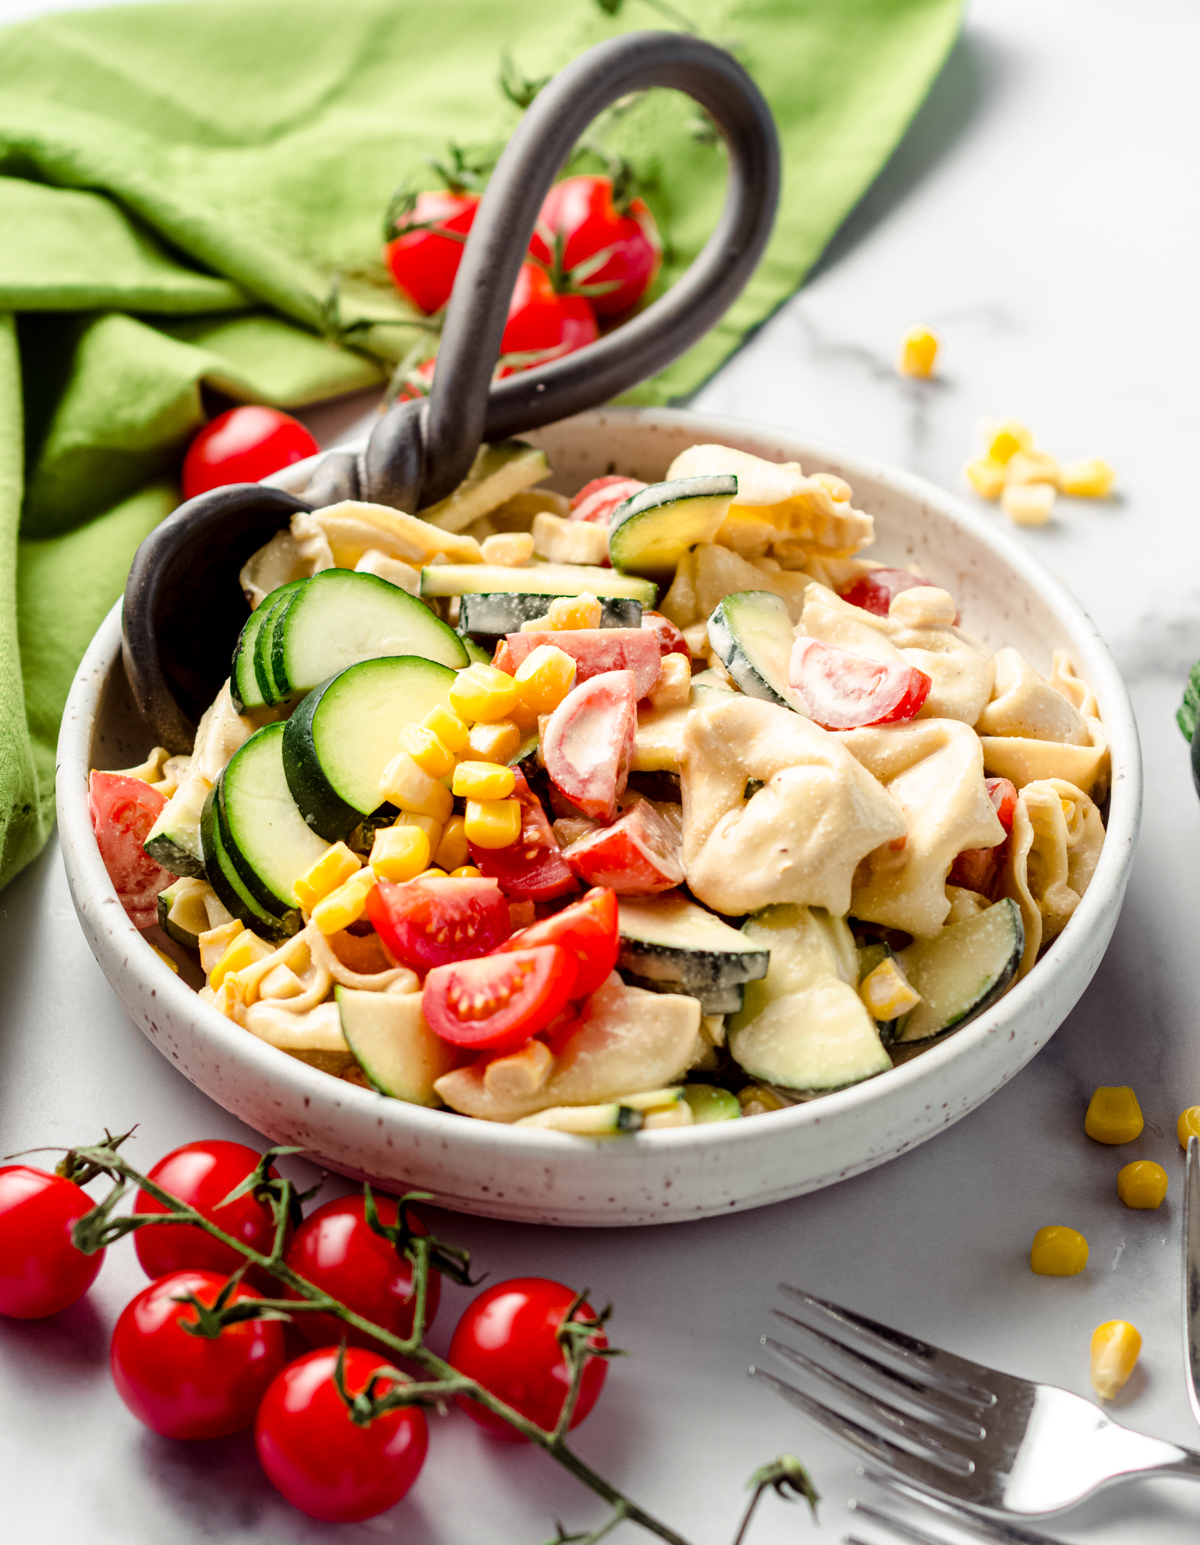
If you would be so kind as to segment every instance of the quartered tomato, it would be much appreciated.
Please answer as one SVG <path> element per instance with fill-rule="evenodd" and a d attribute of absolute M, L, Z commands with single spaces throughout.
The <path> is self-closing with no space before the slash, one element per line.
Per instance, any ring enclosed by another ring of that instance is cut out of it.
<path fill-rule="evenodd" d="M 595 887 L 578 901 L 569 904 L 556 914 L 536 922 L 516 934 L 502 947 L 504 951 L 554 944 L 566 950 L 577 960 L 577 974 L 571 995 L 576 999 L 587 997 L 601 985 L 616 967 L 620 944 L 618 903 L 614 890 Z"/>
<path fill-rule="evenodd" d="M 385 261 L 397 287 L 418 309 L 428 315 L 440 310 L 447 304 L 479 201 L 479 196 L 471 193 L 436 190 L 419 193 L 411 209 L 394 223 L 392 236 L 385 246 Z"/>
<path fill-rule="evenodd" d="M 650 692 L 661 675 L 661 652 L 656 633 L 638 628 L 591 628 L 556 631 L 519 632 L 507 635 L 507 658 L 514 674 L 533 650 L 543 644 L 553 645 L 571 656 L 577 662 L 576 685 L 581 684 L 602 673 L 618 671 L 632 671 L 634 678 L 635 697 L 640 700 Z"/>
<path fill-rule="evenodd" d="M 1007 858 L 1017 798 L 1017 790 L 1010 780 L 1003 778 L 989 778 L 984 781 L 1006 838 L 994 847 L 966 850 L 957 855 L 948 875 L 948 884 L 970 889 L 993 899 L 997 879 Z"/>
<path fill-rule="evenodd" d="M 188 500 L 209 489 L 235 483 L 254 482 L 319 452 L 319 444 L 299 421 L 273 408 L 247 404 L 218 415 L 196 435 L 186 454 L 181 473 L 183 497 Z"/>
<path fill-rule="evenodd" d="M 555 264 L 568 284 L 587 295 L 598 316 L 618 315 L 636 304 L 657 274 L 662 254 L 662 244 L 652 215 L 642 198 L 634 198 L 618 209 L 611 177 L 579 174 L 555 184 L 545 198 L 529 251 L 543 262 Z"/>
<path fill-rule="evenodd" d="M 534 264 L 524 263 L 521 267 L 511 301 L 500 350 L 502 356 L 536 356 L 530 358 L 510 359 L 501 367 L 501 376 L 529 368 L 577 350 L 594 341 L 600 334 L 591 306 L 582 296 L 557 294 L 547 273 Z"/>
<path fill-rule="evenodd" d="M 507 1051 L 515 1049 L 557 1017 L 575 993 L 576 963 L 574 955 L 553 943 L 440 967 L 430 972 L 424 984 L 422 1008 L 429 1026 L 445 1041 L 474 1050 Z"/>
<path fill-rule="evenodd" d="M 92 1209 L 93 1202 L 77 1184 L 63 1177 L 26 1165 L 0 1166 L 0 1314 L 22 1319 L 36 1319 L 54 1314 L 74 1304 L 90 1286 L 103 1264 L 104 1250 L 87 1256 L 72 1243 L 72 1225 Z"/>
<path fill-rule="evenodd" d="M 592 480 L 571 500 L 569 518 L 607 526 L 613 513 L 620 504 L 647 486 L 638 479 L 609 476 Z"/>
<path fill-rule="evenodd" d="M 576 891 L 578 886 L 571 870 L 561 857 L 560 848 L 540 801 L 519 769 L 513 768 L 516 785 L 513 795 L 522 806 L 522 829 L 518 841 L 503 849 L 485 849 L 470 843 L 472 862 L 484 875 L 497 881 L 506 896 L 517 901 L 546 902 Z"/>
<path fill-rule="evenodd" d="M 368 893 L 367 912 L 389 954 L 399 963 L 421 972 L 450 963 L 489 954 L 507 939 L 512 931 L 508 903 L 494 878 L 438 878 L 398 884 L 382 880 Z"/>
<path fill-rule="evenodd" d="M 637 726 L 637 696 L 633 671 L 617 670 L 598 675 L 574 688 L 552 714 L 541 743 L 547 772 L 560 794 L 585 816 L 607 822 L 615 815 L 617 802 L 627 783 Z"/>
<path fill-rule="evenodd" d="M 840 593 L 842 599 L 875 615 L 888 616 L 892 599 L 903 591 L 928 585 L 930 580 L 905 569 L 879 568 L 870 571 L 862 575 Z"/>
<path fill-rule="evenodd" d="M 136 928 L 150 928 L 157 920 L 157 895 L 176 879 L 143 850 L 143 844 L 167 800 L 144 781 L 114 773 L 92 771 L 89 776 L 89 810 L 100 854 L 118 897 Z"/>
<path fill-rule="evenodd" d="M 1014 784 L 1007 778 L 985 778 L 985 784 L 1001 824 L 1007 833 L 1011 833 L 1015 814 L 1018 792 Z"/>
<path fill-rule="evenodd" d="M 690 660 L 691 652 L 681 630 L 665 616 L 657 611 L 643 609 L 641 625 L 644 630 L 651 631 L 657 636 L 661 656 L 665 656 L 671 653 L 680 653 Z"/>
<path fill-rule="evenodd" d="M 680 884 L 685 877 L 681 834 L 647 800 L 640 800 L 633 808 L 609 827 L 601 827 L 577 840 L 563 855 L 582 883 L 608 887 L 620 895 L 644 895 L 664 891 Z"/>
<path fill-rule="evenodd" d="M 877 661 L 807 637 L 796 639 L 789 661 L 789 683 L 799 692 L 815 723 L 829 730 L 842 730 L 908 720 L 915 717 L 932 687 L 931 677 L 918 669 L 904 664 Z"/>

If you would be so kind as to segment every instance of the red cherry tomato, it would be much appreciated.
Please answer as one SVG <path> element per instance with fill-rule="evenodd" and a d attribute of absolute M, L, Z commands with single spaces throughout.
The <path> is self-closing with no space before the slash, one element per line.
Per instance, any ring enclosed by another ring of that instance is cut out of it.
<path fill-rule="evenodd" d="M 305 427 L 295 419 L 275 409 L 257 405 L 244 405 L 220 414 L 197 434 L 186 453 L 182 470 L 183 497 L 188 500 L 212 488 L 237 483 L 254 482 L 318 452 L 321 447 Z"/>
<path fill-rule="evenodd" d="M 640 700 L 650 692 L 661 675 L 661 651 L 656 633 L 640 628 L 606 628 L 521 632 L 507 635 L 507 659 L 514 675 L 532 651 L 543 644 L 559 648 L 577 661 L 576 684 L 581 684 L 602 673 L 626 670 L 633 672 L 635 696 Z"/>
<path fill-rule="evenodd" d="M 588 484 L 571 502 L 570 519 L 600 524 L 607 526 L 615 510 L 627 499 L 645 488 L 646 484 L 636 479 L 616 477 L 605 477 Z"/>
<path fill-rule="evenodd" d="M 999 819 L 1006 832 L 1011 834 L 1014 818 L 1018 792 L 1014 784 L 1006 778 L 986 778 L 985 784 Z"/>
<path fill-rule="evenodd" d="M 76 1248 L 70 1235 L 74 1222 L 92 1209 L 93 1202 L 79 1186 L 63 1177 L 24 1164 L 0 1167 L 0 1314 L 21 1319 L 35 1319 L 52 1315 L 76 1302 L 93 1282 L 104 1260 L 104 1250 L 88 1256 Z"/>
<path fill-rule="evenodd" d="M 420 310 L 428 315 L 440 310 L 447 304 L 479 201 L 479 195 L 436 190 L 418 193 L 413 210 L 395 225 L 395 236 L 385 245 L 384 258 L 397 288 Z"/>
<path fill-rule="evenodd" d="M 654 632 L 658 640 L 660 651 L 664 657 L 671 653 L 680 653 L 690 660 L 691 651 L 680 629 L 660 612 L 643 609 L 641 625 L 643 629 Z"/>
<path fill-rule="evenodd" d="M 289 1267 L 370 1321 L 402 1338 L 412 1334 L 414 1309 L 412 1267 L 390 1242 L 374 1231 L 366 1221 L 364 1197 L 352 1195 L 328 1201 L 308 1215 L 298 1229 L 285 1255 Z M 296 1327 L 312 1347 L 335 1345 L 345 1338 L 349 1344 L 381 1352 L 379 1342 L 328 1314 L 298 1312 L 295 1317 Z M 427 1327 L 432 1324 L 439 1306 L 441 1279 L 436 1271 L 429 1272 L 425 1318 Z M 394 1199 L 377 1194 L 375 1200 L 380 1221 L 387 1226 L 396 1225 L 399 1207 Z M 427 1232 L 414 1218 L 418 1232 Z M 284 1296 L 298 1297 L 289 1288 Z"/>
<path fill-rule="evenodd" d="M 585 816 L 605 822 L 612 821 L 618 800 L 625 787 L 632 758 L 637 724 L 637 696 L 633 671 L 618 670 L 600 674 L 573 689 L 552 714 L 541 742 L 547 772 L 559 793 Z"/>
<path fill-rule="evenodd" d="M 985 784 L 1005 834 L 1004 840 L 993 847 L 965 850 L 957 855 L 948 875 L 948 883 L 978 892 L 995 900 L 996 882 L 1007 859 L 1018 791 L 1009 779 L 1001 778 L 987 778 Z"/>
<path fill-rule="evenodd" d="M 914 718 L 925 700 L 932 684 L 930 675 L 904 664 L 877 661 L 803 636 L 794 642 L 789 663 L 789 681 L 803 699 L 815 723 L 829 730 L 841 730 L 902 721 Z"/>
<path fill-rule="evenodd" d="M 892 598 L 906 590 L 928 585 L 931 581 L 908 570 L 891 568 L 880 568 L 866 572 L 840 593 L 842 600 L 880 616 L 888 616 Z"/>
<path fill-rule="evenodd" d="M 501 376 L 541 364 L 579 349 L 595 340 L 599 332 L 592 308 L 582 296 L 557 294 L 547 273 L 534 264 L 524 263 L 520 270 L 511 301 L 500 350 L 502 356 L 533 355 L 539 357 L 506 362 L 501 369 Z"/>
<path fill-rule="evenodd" d="M 481 1294 L 466 1310 L 455 1331 L 446 1361 L 543 1429 L 552 1429 L 560 1414 L 570 1383 L 568 1364 L 555 1335 L 576 1296 L 569 1287 L 545 1278 L 527 1277 L 500 1283 Z M 590 1358 L 585 1367 L 579 1396 L 570 1424 L 573 1430 L 595 1406 L 607 1372 L 603 1358 Z M 458 1405 L 491 1434 L 516 1442 L 528 1441 L 477 1402 L 460 1396 Z M 597 1331 L 588 1343 L 597 1349 L 609 1345 L 603 1331 Z M 577 1320 L 593 1313 L 586 1301 L 575 1314 Z"/>
<path fill-rule="evenodd" d="M 506 896 L 516 900 L 544 902 L 575 892 L 579 887 L 570 869 L 561 857 L 559 845 L 540 801 L 518 768 L 513 768 L 516 783 L 513 795 L 522 806 L 522 829 L 518 841 L 503 849 L 485 849 L 470 843 L 472 862 L 486 876 L 495 879 Z"/>
<path fill-rule="evenodd" d="M 502 950 L 525 949 L 548 944 L 557 944 L 576 958 L 577 974 L 572 993 L 576 999 L 587 997 L 601 985 L 616 967 L 620 944 L 617 896 L 611 889 L 595 888 L 554 915 L 534 923 L 513 936 Z"/>
<path fill-rule="evenodd" d="M 92 771 L 89 776 L 89 811 L 100 855 L 123 907 L 136 927 L 145 930 L 157 921 L 157 895 L 174 881 L 174 877 L 144 851 L 143 844 L 166 801 L 163 796 L 142 780 L 111 773 Z"/>
<path fill-rule="evenodd" d="M 545 198 L 529 251 L 543 262 L 554 262 L 555 237 L 561 241 L 561 265 L 568 280 L 588 296 L 597 315 L 618 315 L 636 304 L 655 277 L 661 261 L 662 245 L 653 217 L 642 198 L 633 198 L 622 211 L 614 204 L 612 179 L 603 176 L 579 175 L 558 182 Z"/>
<path fill-rule="evenodd" d="M 330 1522 L 364 1521 L 392 1507 L 407 1493 L 424 1464 L 428 1441 L 425 1417 L 418 1407 L 397 1409 L 372 1419 L 366 1426 L 355 1426 L 334 1382 L 337 1350 L 315 1350 L 288 1365 L 274 1380 L 261 1402 L 255 1428 L 256 1449 L 267 1476 L 288 1501 L 309 1515 Z M 389 1365 L 376 1354 L 353 1346 L 345 1354 L 344 1372 L 346 1388 L 353 1395 L 365 1389 L 371 1378 Z M 375 1391 L 381 1395 L 394 1387 L 394 1381 L 381 1380 Z"/>
<path fill-rule="evenodd" d="M 249 1425 L 270 1382 L 286 1363 L 283 1325 L 277 1320 L 245 1321 L 227 1326 L 214 1338 L 189 1333 L 183 1326 L 199 1322 L 195 1306 L 175 1300 L 192 1292 L 200 1302 L 211 1307 L 229 1279 L 223 1272 L 181 1271 L 157 1279 L 126 1306 L 113 1333 L 110 1361 L 114 1382 L 124 1403 L 141 1422 L 163 1436 L 182 1439 L 222 1438 Z M 231 1301 L 250 1301 L 262 1296 L 243 1282 L 235 1288 Z"/>
<path fill-rule="evenodd" d="M 189 1143 L 168 1154 L 149 1171 L 149 1177 L 188 1204 L 228 1234 L 264 1254 L 269 1254 L 274 1239 L 275 1223 L 271 1206 L 248 1193 L 223 1208 L 220 1204 L 254 1169 L 261 1155 L 245 1145 L 220 1139 Z M 188 1269 L 230 1274 L 243 1263 L 244 1257 L 202 1231 L 185 1224 L 158 1224 L 137 1229 L 133 1238 L 139 1261 L 150 1278 Z M 135 1215 L 164 1214 L 168 1210 L 145 1191 L 139 1191 L 134 1208 Z"/>
<path fill-rule="evenodd" d="M 388 952 L 398 962 L 421 972 L 453 962 L 489 954 L 508 938 L 512 930 L 508 902 L 494 879 L 474 878 L 429 879 L 398 884 L 381 880 L 368 895 L 367 912 Z"/>
<path fill-rule="evenodd" d="M 575 958 L 557 945 L 544 945 L 435 968 L 425 979 L 422 1006 L 425 1019 L 436 1034 L 452 1044 L 475 1050 L 507 1052 L 515 1049 L 557 1017 L 574 994 L 576 975 Z"/>
<path fill-rule="evenodd" d="M 646 895 L 668 890 L 683 882 L 685 873 L 682 857 L 682 834 L 647 801 L 642 800 L 611 826 L 598 828 L 578 839 L 564 853 L 565 859 L 582 883 L 609 887 L 620 895 Z"/>

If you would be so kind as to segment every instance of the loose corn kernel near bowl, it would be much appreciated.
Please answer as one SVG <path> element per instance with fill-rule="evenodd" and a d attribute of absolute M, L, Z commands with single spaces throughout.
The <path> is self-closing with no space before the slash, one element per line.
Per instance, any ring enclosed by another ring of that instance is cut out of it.
<path fill-rule="evenodd" d="M 984 499 L 993 500 L 999 499 L 1005 485 L 1005 465 L 987 456 L 980 456 L 967 461 L 963 468 L 963 473 L 977 494 Z"/>
<path fill-rule="evenodd" d="M 503 801 L 511 796 L 515 788 L 515 775 L 510 767 L 482 761 L 463 761 L 458 764 L 454 772 L 452 790 L 455 796 L 477 801 Z"/>
<path fill-rule="evenodd" d="M 404 883 L 414 878 L 429 866 L 431 855 L 430 840 L 424 831 L 414 826 L 393 826 L 378 830 L 375 835 L 369 859 L 370 868 L 377 877 L 396 883 Z"/>
<path fill-rule="evenodd" d="M 1004 464 L 1017 452 L 1032 449 L 1035 439 L 1033 431 L 1019 419 L 1008 418 L 984 425 L 985 455 L 994 461 Z"/>
<path fill-rule="evenodd" d="M 1056 495 L 1054 486 L 1046 482 L 1006 484 L 1000 498 L 1001 508 L 1017 525 L 1038 526 L 1048 523 L 1053 511 Z"/>
<path fill-rule="evenodd" d="M 470 843 L 483 849 L 494 850 L 511 846 L 520 836 L 522 824 L 522 808 L 519 800 L 502 798 L 487 800 L 468 799 L 464 825 L 465 833 Z"/>
<path fill-rule="evenodd" d="M 1136 1366 L 1142 1345 L 1141 1335 L 1131 1323 L 1121 1320 L 1113 1320 L 1096 1327 L 1091 1340 L 1090 1357 L 1091 1384 L 1101 1400 L 1112 1400 L 1125 1385 Z"/>
<path fill-rule="evenodd" d="M 1100 1086 L 1093 1092 L 1085 1118 L 1085 1133 L 1095 1141 L 1113 1145 L 1131 1142 L 1140 1135 L 1144 1127 L 1144 1119 L 1134 1091 L 1130 1086 Z"/>
<path fill-rule="evenodd" d="M 1075 1229 L 1065 1226 L 1046 1226 L 1036 1231 L 1030 1253 L 1030 1268 L 1037 1275 L 1072 1276 L 1081 1273 L 1087 1265 L 1089 1249 L 1086 1239 Z"/>
<path fill-rule="evenodd" d="M 518 697 L 513 677 L 494 667 L 476 662 L 459 672 L 449 692 L 450 706 L 460 718 L 469 723 L 481 722 L 487 723 L 509 717 Z"/>
<path fill-rule="evenodd" d="M 1007 486 L 1022 484 L 1045 483 L 1057 487 L 1060 475 L 1059 463 L 1053 455 L 1040 450 L 1030 449 L 1015 452 L 1005 465 L 1005 481 Z"/>
<path fill-rule="evenodd" d="M 1181 1147 L 1186 1151 L 1189 1138 L 1194 1135 L 1200 1138 L 1200 1104 L 1188 1108 L 1181 1112 L 1177 1122 L 1177 1136 Z"/>
<path fill-rule="evenodd" d="M 1129 1208 L 1151 1210 L 1159 1208 L 1167 1193 L 1169 1178 L 1166 1171 L 1156 1162 L 1142 1160 L 1128 1164 L 1120 1170 L 1117 1180 L 1117 1192 L 1121 1201 Z"/>
<path fill-rule="evenodd" d="M 294 888 L 303 911 L 310 914 L 317 903 L 341 885 L 361 867 L 359 859 L 343 841 L 333 845 L 294 882 Z"/>
<path fill-rule="evenodd" d="M 904 330 L 898 344 L 895 359 L 895 368 L 897 373 L 904 376 L 919 378 L 930 378 L 934 373 L 941 337 L 931 328 L 921 324 L 913 324 Z"/>
<path fill-rule="evenodd" d="M 1102 457 L 1092 457 L 1077 460 L 1061 465 L 1059 479 L 1061 491 L 1068 496 L 1086 498 L 1105 498 L 1111 493 L 1116 481 L 1116 469 Z"/>

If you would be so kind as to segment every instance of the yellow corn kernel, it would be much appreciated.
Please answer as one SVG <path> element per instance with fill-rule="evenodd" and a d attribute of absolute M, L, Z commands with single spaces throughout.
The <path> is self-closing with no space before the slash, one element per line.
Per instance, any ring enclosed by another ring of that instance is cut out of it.
<path fill-rule="evenodd" d="M 871 1015 L 877 1022 L 886 1023 L 908 1012 L 921 1001 L 920 995 L 911 985 L 894 959 L 887 958 L 871 971 L 859 985 L 859 994 Z"/>
<path fill-rule="evenodd" d="M 439 779 L 448 775 L 454 770 L 455 756 L 433 731 L 425 725 L 407 725 L 401 732 L 399 739 L 400 747 L 409 754 L 420 768 L 432 778 Z"/>
<path fill-rule="evenodd" d="M 522 703 L 529 709 L 541 714 L 552 712 L 574 687 L 577 668 L 576 661 L 564 651 L 552 645 L 540 645 L 528 655 L 517 670 L 514 681 Z"/>
<path fill-rule="evenodd" d="M 1099 1325 L 1092 1335 L 1090 1351 L 1090 1372 L 1092 1387 L 1102 1400 L 1112 1400 L 1125 1385 L 1135 1368 L 1142 1345 L 1141 1335 L 1131 1323 L 1121 1320 L 1115 1320 Z"/>
<path fill-rule="evenodd" d="M 1123 1144 L 1135 1140 L 1143 1131 L 1144 1119 L 1133 1088 L 1126 1086 L 1100 1086 L 1093 1092 L 1085 1118 L 1085 1131 L 1093 1140 L 1108 1144 Z"/>
<path fill-rule="evenodd" d="M 1048 483 L 1008 484 L 1001 495 L 1001 508 L 1017 524 L 1028 526 L 1041 526 L 1049 521 L 1055 502 L 1055 488 Z"/>
<path fill-rule="evenodd" d="M 473 865 L 464 865 L 450 871 L 450 877 L 455 878 L 471 878 L 482 877 L 482 871 Z"/>
<path fill-rule="evenodd" d="M 179 974 L 179 967 L 177 962 L 165 952 L 156 946 L 151 945 L 152 950 L 158 957 L 171 971 L 177 975 Z"/>
<path fill-rule="evenodd" d="M 341 887 L 320 901 L 313 910 L 312 919 L 322 933 L 329 935 L 343 930 L 359 919 L 365 910 L 367 898 L 375 884 L 375 872 L 369 867 L 361 870 Z"/>
<path fill-rule="evenodd" d="M 487 724 L 477 724 L 471 727 L 468 741 L 467 754 L 471 759 L 484 762 L 508 764 L 519 748 L 522 740 L 522 732 L 510 718 Z"/>
<path fill-rule="evenodd" d="M 1009 418 L 985 426 L 985 455 L 996 462 L 1005 463 L 1017 452 L 1031 449 L 1034 443 L 1034 433 L 1020 420 Z"/>
<path fill-rule="evenodd" d="M 662 658 L 660 677 L 647 695 L 653 709 L 664 709 L 684 706 L 689 702 L 691 687 L 691 662 L 686 656 L 675 651 Z"/>
<path fill-rule="evenodd" d="M 423 831 L 413 826 L 393 826 L 376 830 L 369 861 L 370 866 L 377 878 L 402 883 L 412 879 L 429 866 L 431 855 L 430 840 Z"/>
<path fill-rule="evenodd" d="M 232 940 L 244 931 L 244 924 L 239 920 L 234 920 L 203 932 L 198 937 L 201 966 L 206 975 L 210 973 Z"/>
<path fill-rule="evenodd" d="M 1181 1112 L 1177 1124 L 1177 1136 L 1181 1147 L 1186 1151 L 1189 1138 L 1194 1135 L 1200 1138 L 1200 1105 L 1187 1108 Z"/>
<path fill-rule="evenodd" d="M 424 816 L 409 812 L 404 812 L 392 824 L 397 827 L 412 827 L 421 829 L 429 840 L 431 851 L 436 851 L 441 839 L 445 824 L 429 816 Z"/>
<path fill-rule="evenodd" d="M 1030 1254 L 1030 1266 L 1035 1275 L 1072 1276 L 1083 1271 L 1087 1264 L 1089 1249 L 1086 1239 L 1077 1231 L 1067 1226 L 1047 1226 L 1038 1230 L 1034 1237 Z"/>
<path fill-rule="evenodd" d="M 523 632 L 544 632 L 550 630 L 550 620 L 548 614 L 528 619 L 522 622 L 519 631 Z"/>
<path fill-rule="evenodd" d="M 392 802 L 403 811 L 428 816 L 443 823 L 448 819 L 453 807 L 452 797 L 445 785 L 422 770 L 409 753 L 401 751 L 389 762 L 381 779 L 379 791 L 381 799 Z"/>
<path fill-rule="evenodd" d="M 309 869 L 293 883 L 303 911 L 310 914 L 317 903 L 340 886 L 361 867 L 360 860 L 344 842 L 338 842 L 330 847 Z"/>
<path fill-rule="evenodd" d="M 447 872 L 452 872 L 468 862 L 469 858 L 469 848 L 464 828 L 464 817 L 455 814 L 447 822 L 442 832 L 440 840 L 434 849 L 434 861 Z"/>
<path fill-rule="evenodd" d="M 1166 1195 L 1169 1181 L 1166 1171 L 1156 1162 L 1142 1160 L 1128 1164 L 1121 1169 L 1117 1178 L 1117 1192 L 1121 1201 L 1129 1208 L 1150 1210 L 1159 1208 Z"/>
<path fill-rule="evenodd" d="M 1104 458 L 1094 457 L 1077 460 L 1063 465 L 1060 470 L 1060 488 L 1064 494 L 1075 497 L 1106 498 L 1111 492 L 1116 480 L 1116 469 Z"/>
<path fill-rule="evenodd" d="M 490 802 L 503 801 L 511 796 L 515 787 L 515 776 L 511 768 L 490 762 L 463 761 L 455 768 L 452 787 L 453 795 L 475 801 Z"/>
<path fill-rule="evenodd" d="M 979 496 L 985 499 L 994 500 L 999 498 L 1005 486 L 1005 469 L 1003 464 L 986 455 L 969 460 L 963 467 L 964 475 Z"/>
<path fill-rule="evenodd" d="M 602 604 L 595 595 L 586 592 L 574 597 L 559 597 L 550 602 L 547 614 L 551 631 L 565 631 L 584 629 L 595 629 L 601 626 Z"/>
<path fill-rule="evenodd" d="M 939 335 L 927 326 L 914 324 L 903 331 L 899 341 L 895 358 L 895 369 L 898 374 L 911 377 L 928 378 L 933 375 L 940 342 Z"/>
<path fill-rule="evenodd" d="M 519 838 L 522 825 L 522 808 L 519 800 L 501 798 L 478 800 L 468 798 L 464 826 L 466 836 L 472 844 L 488 850 L 510 847 Z"/>
<path fill-rule="evenodd" d="M 432 731 L 451 752 L 458 753 L 466 748 L 469 730 L 468 725 L 447 706 L 437 705 L 427 713 L 422 721 L 422 725 Z"/>
<path fill-rule="evenodd" d="M 525 566 L 533 556 L 534 542 L 532 534 L 528 532 L 506 532 L 494 534 L 485 538 L 481 545 L 482 559 L 485 564 L 512 567 Z"/>
<path fill-rule="evenodd" d="M 239 971 L 273 953 L 273 947 L 249 930 L 243 929 L 230 943 L 209 973 L 208 985 L 215 990 L 220 987 L 226 976 Z"/>
<path fill-rule="evenodd" d="M 492 722 L 509 717 L 518 697 L 513 677 L 492 666 L 476 663 L 459 672 L 449 692 L 451 706 L 460 717 L 469 723 Z"/>
<path fill-rule="evenodd" d="M 439 867 L 434 866 L 426 869 L 415 878 L 419 880 L 440 879 L 449 877 L 445 871 Z"/>
<path fill-rule="evenodd" d="M 1005 485 L 1047 483 L 1057 487 L 1060 474 L 1059 462 L 1052 454 L 1034 449 L 1016 451 L 1009 459 L 1005 467 Z"/>

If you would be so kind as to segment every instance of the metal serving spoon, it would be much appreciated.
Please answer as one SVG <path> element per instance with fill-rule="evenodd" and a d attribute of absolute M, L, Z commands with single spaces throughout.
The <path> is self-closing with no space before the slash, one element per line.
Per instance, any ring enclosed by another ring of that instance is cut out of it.
<path fill-rule="evenodd" d="M 248 611 L 237 577 L 247 559 L 296 513 L 354 497 L 414 512 L 448 495 L 467 474 L 481 443 L 527 431 L 603 403 L 664 367 L 713 326 L 741 291 L 760 259 L 773 224 L 779 189 L 779 147 L 771 111 L 747 72 L 727 51 L 683 33 L 643 32 L 624 35 L 594 47 L 560 72 L 534 100 L 499 160 L 476 214 L 451 297 L 430 397 L 394 405 L 378 420 L 363 451 L 325 456 L 304 499 L 258 484 L 229 485 L 185 502 L 147 537 L 134 557 L 123 601 L 123 657 L 135 702 L 160 743 L 176 754 L 190 750 L 200 715 L 228 673 L 231 654 Z M 645 311 L 580 351 L 492 383 L 510 298 L 543 200 L 564 161 L 593 118 L 619 97 L 653 87 L 676 88 L 695 99 L 715 121 L 728 148 L 729 178 L 722 214 L 708 242 L 682 279 Z"/>

